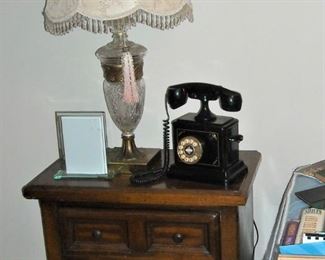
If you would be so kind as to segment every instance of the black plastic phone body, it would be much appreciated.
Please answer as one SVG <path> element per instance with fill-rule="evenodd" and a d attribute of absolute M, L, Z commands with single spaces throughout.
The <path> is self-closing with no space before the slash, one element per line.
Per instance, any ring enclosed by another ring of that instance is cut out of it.
<path fill-rule="evenodd" d="M 231 117 L 221 116 L 217 116 L 211 113 L 208 106 L 208 101 L 220 99 L 220 105 L 224 110 L 231 111 L 240 111 L 242 101 L 239 93 L 214 85 L 202 83 L 186 83 L 169 87 L 167 91 L 167 101 L 171 108 L 177 108 L 186 103 L 188 97 L 201 100 L 201 107 L 198 113 L 188 113 L 172 121 L 173 148 L 175 163 L 170 166 L 167 175 L 171 178 L 175 178 L 200 182 L 215 183 L 225 182 L 228 183 L 234 180 L 236 176 L 247 173 L 247 167 L 239 158 L 239 142 L 242 140 L 242 136 L 238 134 L 238 120 Z"/>

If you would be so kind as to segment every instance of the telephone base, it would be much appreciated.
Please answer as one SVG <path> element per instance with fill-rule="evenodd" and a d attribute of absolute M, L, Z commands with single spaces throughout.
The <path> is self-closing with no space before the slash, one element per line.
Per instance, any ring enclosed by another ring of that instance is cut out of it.
<path fill-rule="evenodd" d="M 248 170 L 246 165 L 241 161 L 239 160 L 231 166 L 224 170 L 221 170 L 217 168 L 192 166 L 183 165 L 175 164 L 171 165 L 167 174 L 168 177 L 178 179 L 191 181 L 198 182 L 213 184 L 220 184 L 224 183 L 226 185 L 234 181 L 238 177 L 247 173 Z"/>

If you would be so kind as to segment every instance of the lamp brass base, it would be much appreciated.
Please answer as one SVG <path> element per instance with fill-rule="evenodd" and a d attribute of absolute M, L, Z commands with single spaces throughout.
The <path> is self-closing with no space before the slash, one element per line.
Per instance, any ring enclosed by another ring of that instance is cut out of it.
<path fill-rule="evenodd" d="M 120 155 L 123 154 L 123 148 L 119 147 L 116 147 L 112 148 L 108 148 L 107 152 L 108 160 L 108 164 L 112 165 L 127 166 L 138 166 L 149 167 L 155 162 L 161 158 L 161 149 L 153 148 L 137 148 L 137 152 L 136 156 L 130 159 L 129 159 L 122 156 Z"/>
<path fill-rule="evenodd" d="M 135 144 L 134 138 L 134 134 L 122 134 L 122 147 L 108 148 L 107 151 L 108 164 L 113 165 L 122 166 L 126 170 L 131 170 L 144 168 L 148 168 L 155 162 L 160 159 L 161 156 L 160 149 L 154 148 L 137 148 Z"/>

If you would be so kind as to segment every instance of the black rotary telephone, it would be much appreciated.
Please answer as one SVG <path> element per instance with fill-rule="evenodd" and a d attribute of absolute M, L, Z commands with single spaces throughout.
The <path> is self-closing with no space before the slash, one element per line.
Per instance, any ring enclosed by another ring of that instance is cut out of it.
<path fill-rule="evenodd" d="M 239 158 L 239 142 L 243 140 L 243 136 L 238 134 L 238 120 L 231 117 L 217 116 L 210 111 L 208 104 L 210 100 L 215 100 L 219 99 L 220 106 L 223 110 L 233 112 L 240 111 L 242 103 L 242 99 L 240 93 L 226 89 L 220 86 L 204 83 L 185 83 L 168 87 L 165 96 L 165 106 L 167 118 L 164 122 L 164 161 L 163 168 L 147 172 L 135 173 L 130 179 L 131 183 L 136 184 L 145 184 L 154 182 L 166 175 L 171 178 L 210 183 L 218 183 L 223 182 L 226 184 L 234 180 L 236 176 L 247 173 L 247 167 Z M 178 108 L 186 103 L 188 98 L 198 99 L 202 102 L 198 113 L 188 113 L 172 121 L 173 133 L 173 148 L 175 163 L 169 166 L 169 116 L 167 103 L 173 109 Z"/>

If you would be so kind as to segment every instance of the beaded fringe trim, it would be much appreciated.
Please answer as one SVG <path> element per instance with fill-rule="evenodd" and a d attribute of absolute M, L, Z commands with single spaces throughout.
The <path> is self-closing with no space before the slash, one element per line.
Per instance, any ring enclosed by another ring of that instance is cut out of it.
<path fill-rule="evenodd" d="M 76 13 L 73 17 L 66 21 L 57 23 L 53 22 L 44 14 L 45 21 L 44 22 L 45 30 L 50 33 L 54 35 L 63 35 L 69 32 L 74 28 L 79 27 L 85 30 L 95 33 L 109 33 L 112 28 L 116 29 L 121 28 L 129 28 L 136 25 L 136 23 L 140 23 L 145 24 L 154 28 L 157 28 L 162 30 L 167 29 L 171 29 L 178 25 L 186 19 L 192 22 L 193 20 L 193 16 L 191 7 L 185 5 L 179 12 L 173 15 L 167 16 L 161 16 L 152 14 L 147 12 L 143 10 L 139 10 L 127 17 L 115 20 L 105 20 L 103 21 L 89 18 L 78 13 Z"/>

